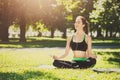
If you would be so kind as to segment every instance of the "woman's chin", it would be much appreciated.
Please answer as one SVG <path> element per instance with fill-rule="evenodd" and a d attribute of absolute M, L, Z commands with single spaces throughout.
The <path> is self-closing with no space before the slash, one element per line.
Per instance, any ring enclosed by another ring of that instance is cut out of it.
<path fill-rule="evenodd" d="M 75 26 L 75 30 L 78 30 L 77 26 L 76 28 Z"/>

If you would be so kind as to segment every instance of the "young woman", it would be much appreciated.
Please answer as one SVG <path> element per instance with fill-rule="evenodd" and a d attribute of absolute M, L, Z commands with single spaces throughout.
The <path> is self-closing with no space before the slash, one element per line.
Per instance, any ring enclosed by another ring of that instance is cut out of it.
<path fill-rule="evenodd" d="M 80 16 L 79 15 L 76 19 L 75 23 L 74 24 L 76 31 L 73 36 L 68 38 L 67 41 L 66 46 L 65 53 L 58 57 L 59 56 L 54 55 L 52 56 L 54 60 L 53 64 L 55 67 L 62 68 L 80 68 L 80 69 L 92 67 L 96 64 L 96 60 L 97 56 L 93 54 L 92 53 L 92 41 L 90 36 L 88 36 L 88 28 L 87 24 L 88 26 L 86 19 L 84 17 Z M 69 52 L 70 49 L 72 49 L 73 53 L 74 57 L 73 55 L 73 59 L 70 63 L 70 61 L 66 61 L 62 60 L 61 59 L 67 56 Z"/>

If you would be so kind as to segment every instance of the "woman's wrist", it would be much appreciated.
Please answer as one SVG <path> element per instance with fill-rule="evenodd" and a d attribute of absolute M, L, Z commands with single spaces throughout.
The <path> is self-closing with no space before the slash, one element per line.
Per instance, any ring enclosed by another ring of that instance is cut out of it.
<path fill-rule="evenodd" d="M 53 59 L 55 60 L 60 59 L 55 55 L 53 55 Z"/>
<path fill-rule="evenodd" d="M 97 57 L 95 54 L 91 54 L 90 57 L 94 58 L 98 58 Z"/>

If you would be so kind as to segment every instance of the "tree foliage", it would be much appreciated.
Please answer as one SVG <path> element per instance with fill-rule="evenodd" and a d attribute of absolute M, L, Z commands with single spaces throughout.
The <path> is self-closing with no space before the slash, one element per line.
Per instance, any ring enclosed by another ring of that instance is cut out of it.
<path fill-rule="evenodd" d="M 101 36 L 101 31 L 104 30 L 106 31 L 106 36 L 104 37 L 108 37 L 108 32 L 110 32 L 110 33 L 109 37 L 116 36 L 116 34 L 120 28 L 119 23 L 120 25 L 119 21 L 120 23 L 120 16 L 119 18 L 120 13 L 119 6 L 120 6 L 120 2 L 117 0 L 97 0 L 94 5 L 95 10 L 93 10 L 90 16 L 91 20 L 91 23 L 95 24 L 94 25 L 94 27 L 92 27 L 96 30 L 97 28 L 97 34 L 98 32 L 97 37 L 101 37 L 102 35 Z"/>
<path fill-rule="evenodd" d="M 111 37 L 116 36 L 117 33 L 120 33 L 119 31 L 120 27 L 119 24 L 120 26 L 120 4 L 119 0 L 0 0 L 0 39 L 3 41 L 9 41 L 8 34 L 9 36 L 8 32 L 9 26 L 13 24 L 14 22 L 19 25 L 20 25 L 20 40 L 21 42 L 25 42 L 26 40 L 25 36 L 27 27 L 30 25 L 36 25 L 36 22 L 40 22 L 46 26 L 46 29 L 51 31 L 51 37 L 54 37 L 54 31 L 57 29 L 63 32 L 63 38 L 66 38 L 66 29 L 69 28 L 74 29 L 74 24 L 75 18 L 79 15 L 81 15 L 85 17 L 90 23 L 90 29 L 92 34 L 92 31 L 97 31 L 97 37 L 99 37 L 103 36 L 102 33 L 103 30 L 106 31 L 106 37 Z M 38 29 L 39 31 L 43 31 L 39 29 L 38 26 L 33 26 L 33 29 Z M 109 34 L 110 32 L 110 36 Z M 4 37 L 3 35 L 4 33 Z"/>

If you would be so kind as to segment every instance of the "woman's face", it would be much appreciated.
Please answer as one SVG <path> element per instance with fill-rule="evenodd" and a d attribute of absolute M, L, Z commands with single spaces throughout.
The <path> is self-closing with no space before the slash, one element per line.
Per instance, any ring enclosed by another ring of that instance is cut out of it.
<path fill-rule="evenodd" d="M 79 17 L 77 17 L 74 24 L 76 30 L 78 30 L 83 29 L 84 25 L 82 22 L 81 18 Z"/>

